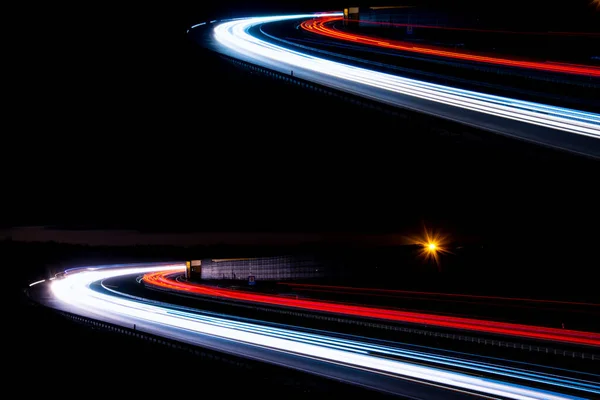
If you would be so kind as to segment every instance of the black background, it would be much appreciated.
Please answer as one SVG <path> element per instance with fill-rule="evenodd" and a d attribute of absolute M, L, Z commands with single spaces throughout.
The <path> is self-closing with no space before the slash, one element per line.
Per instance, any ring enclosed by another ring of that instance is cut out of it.
<path fill-rule="evenodd" d="M 345 3 L 306 2 L 295 5 L 272 2 L 253 3 L 223 2 L 110 4 L 97 2 L 74 5 L 27 5 L 11 14 L 15 16 L 10 34 L 17 52 L 15 73 L 9 79 L 12 99 L 6 111 L 15 122 L 4 136 L 3 226 L 48 224 L 168 230 L 246 230 L 410 232 L 425 222 L 465 237 L 478 237 L 489 242 L 505 241 L 525 250 L 567 248 L 566 253 L 586 252 L 597 235 L 594 191 L 597 163 L 529 148 L 525 152 L 470 145 L 451 149 L 422 140 L 399 146 L 396 137 L 403 127 L 373 120 L 357 125 L 343 124 L 344 109 L 319 112 L 302 98 L 272 98 L 260 90 L 226 83 L 226 78 L 209 69 L 186 38 L 185 30 L 192 24 L 214 17 L 262 13 L 340 9 Z M 452 2 L 451 10 L 509 22 L 527 20 L 543 29 L 583 29 L 593 17 L 587 2 L 503 2 L 487 3 Z M 448 7 L 440 2 L 421 2 L 436 7 Z M 413 129 L 407 136 L 420 134 Z"/>

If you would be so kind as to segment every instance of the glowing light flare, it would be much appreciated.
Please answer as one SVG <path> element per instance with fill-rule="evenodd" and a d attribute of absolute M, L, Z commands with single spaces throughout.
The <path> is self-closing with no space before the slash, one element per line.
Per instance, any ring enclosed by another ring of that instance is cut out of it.
<path fill-rule="evenodd" d="M 301 27 L 307 31 L 324 36 L 336 39 L 397 50 L 476 62 L 538 70 L 542 71 L 589 76 L 600 77 L 600 68 L 593 66 L 575 64 L 557 63 L 549 61 L 545 62 L 529 61 L 499 57 L 489 56 L 461 51 L 449 50 L 442 47 L 430 45 L 422 45 L 416 46 L 412 43 L 400 41 L 383 41 L 377 38 L 345 32 L 333 29 L 329 25 L 343 19 L 338 17 L 332 17 L 305 21 L 301 23 Z"/>
<path fill-rule="evenodd" d="M 428 262 L 434 262 L 438 268 L 438 271 L 441 267 L 441 260 L 440 255 L 445 254 L 451 254 L 448 248 L 449 242 L 449 237 L 443 233 L 429 230 L 425 227 L 421 236 L 411 236 L 407 238 L 407 244 L 416 245 L 420 246 L 419 255 L 422 259 Z"/>

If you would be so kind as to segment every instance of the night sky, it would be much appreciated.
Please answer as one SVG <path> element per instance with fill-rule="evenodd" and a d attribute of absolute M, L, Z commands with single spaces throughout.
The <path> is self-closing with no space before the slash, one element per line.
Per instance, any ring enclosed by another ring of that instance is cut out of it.
<path fill-rule="evenodd" d="M 515 240 L 526 245 L 527 241 L 562 243 L 587 239 L 583 231 L 599 218 L 579 205 L 589 206 L 594 200 L 576 197 L 591 194 L 585 183 L 591 175 L 571 177 L 560 175 L 562 166 L 553 165 L 558 180 L 569 181 L 580 191 L 574 197 L 550 191 L 551 177 L 535 183 L 535 166 L 529 172 L 532 182 L 492 184 L 510 178 L 502 170 L 510 167 L 510 159 L 492 171 L 467 185 L 463 176 L 447 175 L 444 166 L 427 159 L 379 163 L 375 154 L 361 164 L 361 144 L 356 142 L 332 158 L 319 151 L 318 134 L 291 143 L 283 129 L 255 127 L 243 132 L 232 132 L 218 123 L 245 107 L 232 99 L 230 111 L 212 105 L 216 85 L 201 76 L 201 68 L 192 63 L 184 30 L 191 24 L 239 10 L 241 15 L 271 10 L 287 12 L 341 9 L 344 3 L 310 1 L 295 5 L 273 1 L 258 3 L 228 1 L 151 5 L 147 3 L 117 6 L 100 3 L 71 6 L 37 5 L 23 14 L 22 29 L 14 29 L 20 67 L 10 111 L 18 122 L 3 137 L 4 161 L 2 225 L 55 225 L 109 229 L 130 229 L 178 231 L 281 231 L 302 232 L 347 231 L 412 233 L 425 223 L 451 231 L 458 237 Z M 575 3 L 584 9 L 588 2 L 567 1 L 559 12 L 554 2 L 536 2 L 535 10 L 543 9 L 547 20 L 570 14 Z M 500 15 L 518 2 L 485 2 Z M 269 145 L 284 149 L 278 158 L 267 157 Z M 531 192 L 538 195 L 524 207 L 520 201 Z M 228 154 L 229 163 L 214 164 L 220 154 Z M 201 93 L 208 98 L 202 103 L 192 101 Z M 267 108 L 259 121 L 269 117 Z"/>

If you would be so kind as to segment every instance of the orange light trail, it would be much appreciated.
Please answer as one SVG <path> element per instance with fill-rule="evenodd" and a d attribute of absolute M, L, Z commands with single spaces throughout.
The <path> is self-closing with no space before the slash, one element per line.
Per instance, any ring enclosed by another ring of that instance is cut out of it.
<path fill-rule="evenodd" d="M 301 27 L 306 31 L 335 39 L 385 48 L 422 54 L 490 64 L 531 69 L 550 72 L 600 77 L 600 68 L 586 65 L 549 62 L 527 61 L 505 58 L 487 56 L 457 51 L 452 51 L 434 46 L 416 46 L 408 42 L 389 40 L 384 40 L 373 37 L 344 32 L 334 29 L 327 25 L 337 21 L 341 21 L 343 17 L 332 17 L 327 18 L 308 20 L 301 23 Z"/>
<path fill-rule="evenodd" d="M 143 278 L 143 282 L 156 287 L 201 295 L 295 308 L 354 316 L 372 318 L 408 323 L 422 324 L 440 327 L 466 330 L 536 339 L 547 340 L 595 346 L 600 346 L 600 334 L 595 333 L 500 322 L 404 311 L 313 300 L 287 298 L 282 296 L 250 293 L 228 289 L 211 287 L 179 281 L 173 279 L 173 270 L 145 274 Z"/>

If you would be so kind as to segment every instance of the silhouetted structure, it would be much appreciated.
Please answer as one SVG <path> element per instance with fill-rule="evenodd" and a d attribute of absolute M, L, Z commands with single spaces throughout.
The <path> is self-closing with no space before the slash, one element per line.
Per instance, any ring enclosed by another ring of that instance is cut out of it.
<path fill-rule="evenodd" d="M 222 279 L 241 280 L 247 280 L 249 276 L 254 276 L 255 281 L 273 281 L 319 279 L 334 275 L 334 268 L 330 263 L 311 255 L 281 255 L 283 256 L 248 258 L 208 259 L 195 260 L 190 263 L 189 280 L 218 280 Z"/>

